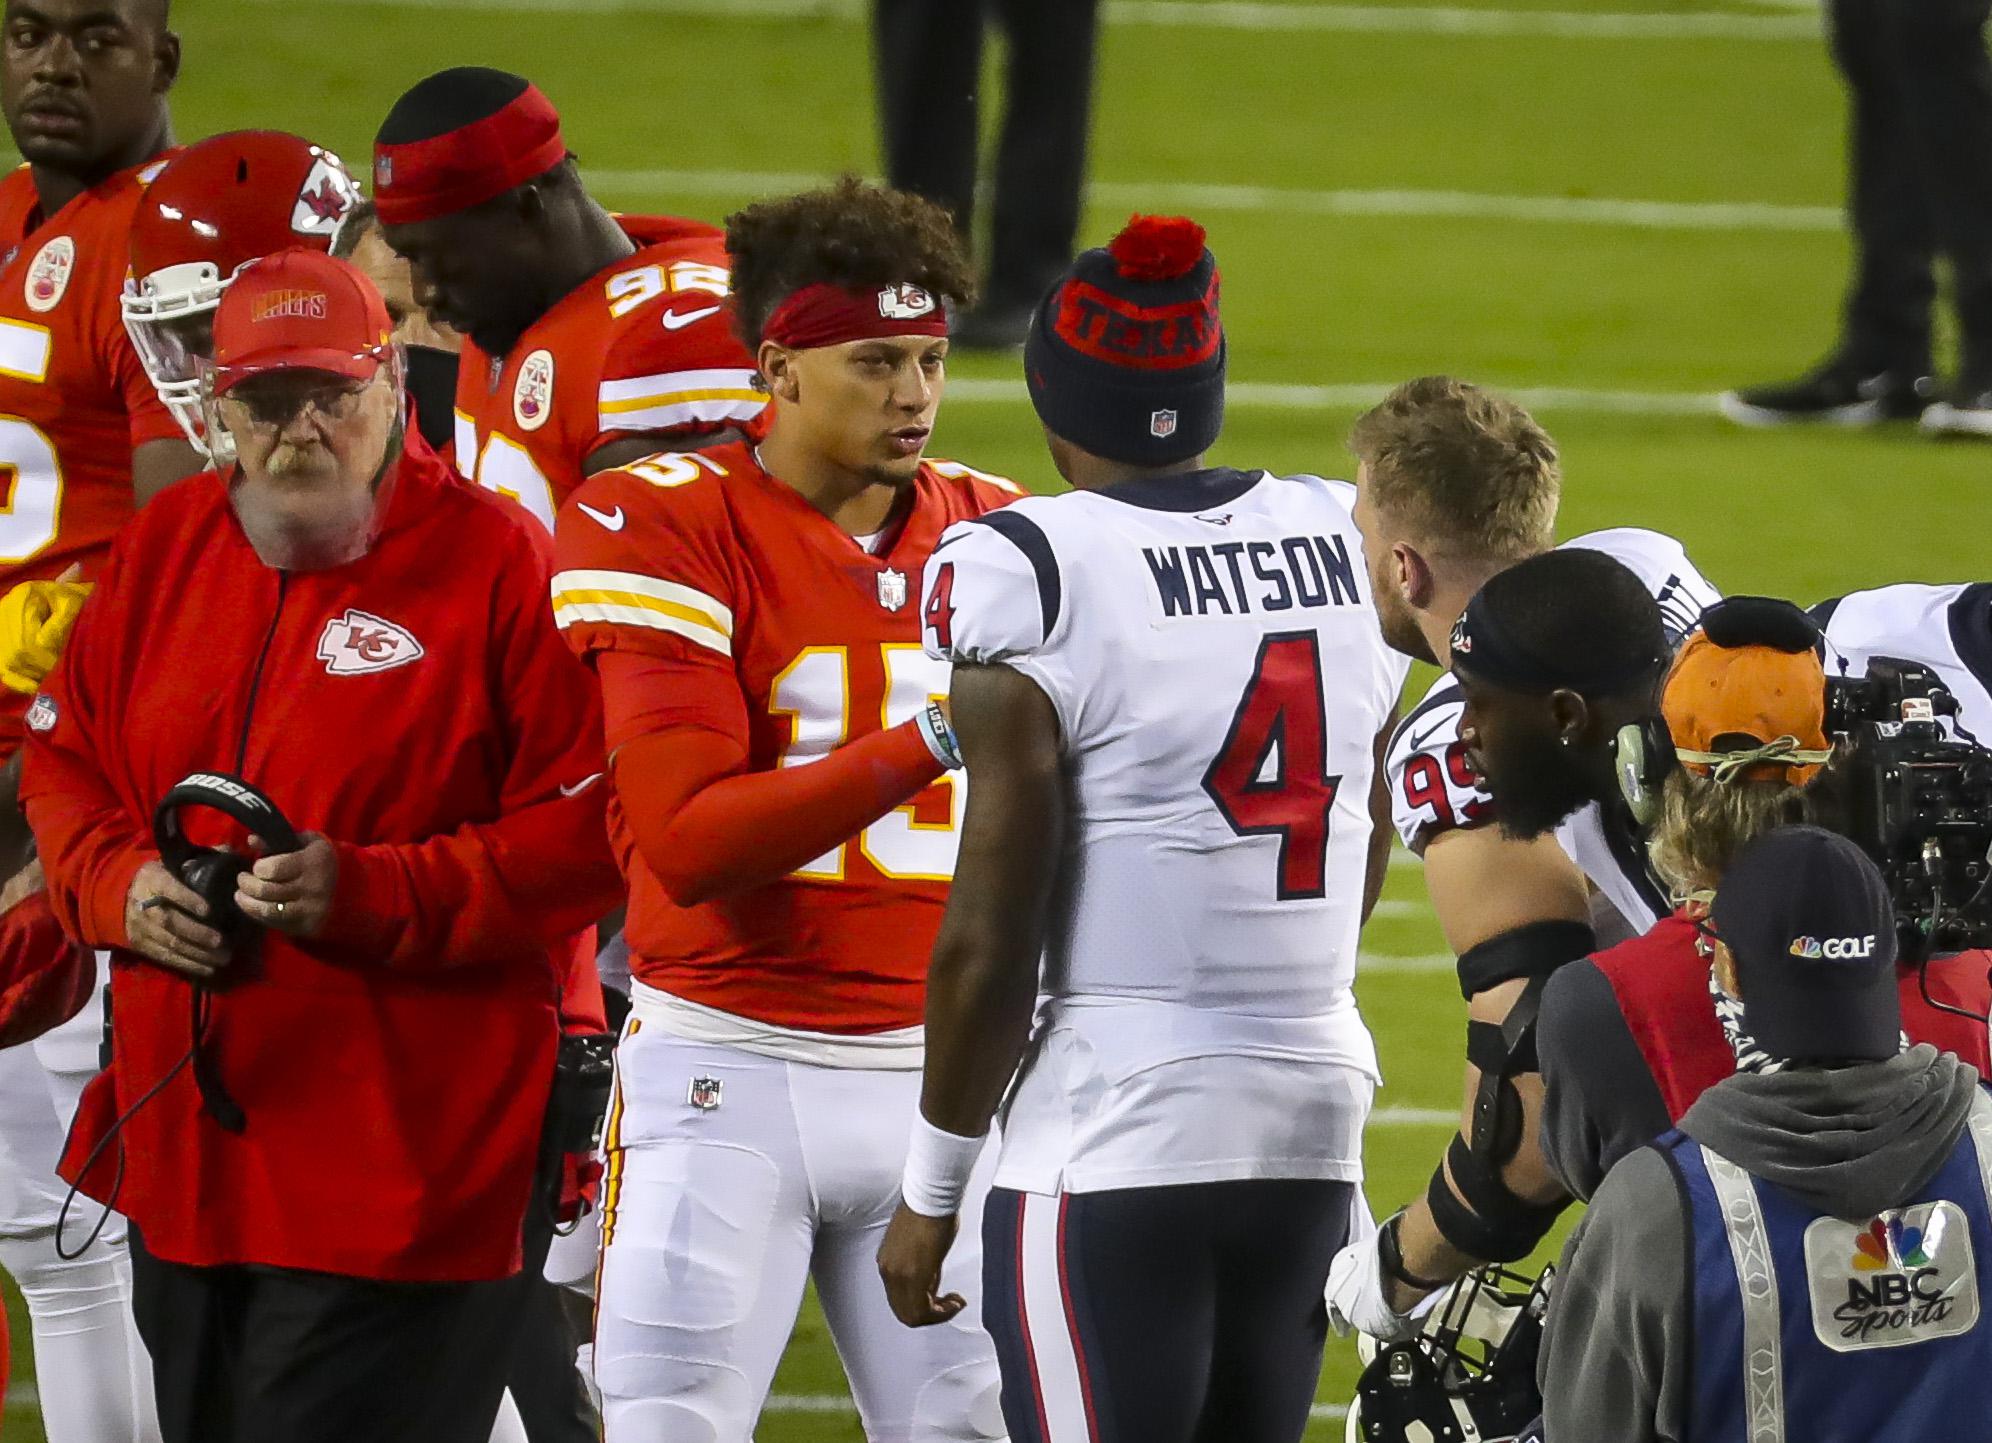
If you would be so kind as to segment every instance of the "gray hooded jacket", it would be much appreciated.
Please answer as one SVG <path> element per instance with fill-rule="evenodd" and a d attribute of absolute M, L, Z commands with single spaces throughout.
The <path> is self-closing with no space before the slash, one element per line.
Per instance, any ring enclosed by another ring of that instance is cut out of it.
<path fill-rule="evenodd" d="M 1692 1369 L 1687 1281 L 1691 1241 L 1669 1164 L 1650 1147 L 1630 1154 L 1612 1169 L 1566 1248 L 1552 1298 L 1538 1372 L 1545 1403 L 1545 1443 L 1685 1443 Z M 1843 1218 L 1864 1217 L 1911 1200 L 1947 1161 L 1964 1131 L 1979 1075 L 1952 1055 L 1921 1044 L 1886 1062 L 1730 1077 L 1701 1096 L 1682 1120 L 1682 1131 L 1755 1176 L 1787 1190 L 1823 1213 Z"/>

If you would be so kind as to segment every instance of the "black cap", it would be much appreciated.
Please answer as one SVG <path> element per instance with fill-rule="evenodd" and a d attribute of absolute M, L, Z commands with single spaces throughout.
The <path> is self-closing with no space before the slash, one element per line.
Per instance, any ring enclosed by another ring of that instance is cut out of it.
<path fill-rule="evenodd" d="M 1094 455 L 1129 464 L 1160 467 L 1195 458 L 1215 443 L 1223 423 L 1227 352 L 1219 311 L 1219 276 L 1202 227 L 1185 218 L 1136 216 L 1105 248 L 1084 251 L 1039 304 L 1025 346 L 1026 388 L 1046 428 Z"/>
<path fill-rule="evenodd" d="M 1726 869 L 1711 911 L 1714 929 L 1736 958 L 1745 1029 L 1770 1056 L 1794 1061 L 1883 1060 L 1900 1051 L 1901 1012 L 1894 967 L 1896 954 L 1895 913 L 1882 875 L 1853 842 L 1817 827 L 1796 826 L 1778 829 L 1746 845 Z"/>

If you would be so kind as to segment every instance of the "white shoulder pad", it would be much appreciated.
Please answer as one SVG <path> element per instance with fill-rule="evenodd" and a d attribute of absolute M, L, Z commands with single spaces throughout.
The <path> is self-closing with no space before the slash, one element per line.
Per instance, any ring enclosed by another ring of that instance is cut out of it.
<path fill-rule="evenodd" d="M 1493 819 L 1493 802 L 1468 768 L 1458 730 L 1464 704 L 1457 682 L 1449 674 L 1440 676 L 1421 703 L 1404 718 L 1391 738 L 1386 753 L 1386 777 L 1391 796 L 1393 822 L 1405 847 L 1419 854 L 1434 835 L 1451 829 L 1481 825 Z"/>
<path fill-rule="evenodd" d="M 1063 599 L 1057 561 L 1043 530 L 1022 512 L 1021 503 L 948 528 L 926 565 L 922 593 L 922 641 L 929 655 L 952 662 L 989 663 L 1030 654 L 1042 647 L 1057 623 Z"/>
<path fill-rule="evenodd" d="M 1588 549 L 1611 555 L 1638 576 L 1659 603 L 1670 642 L 1676 645 L 1697 627 L 1701 613 L 1721 598 L 1721 593 L 1701 574 L 1677 539 L 1648 529 L 1625 527 L 1591 532 L 1564 543 L 1564 547 Z"/>

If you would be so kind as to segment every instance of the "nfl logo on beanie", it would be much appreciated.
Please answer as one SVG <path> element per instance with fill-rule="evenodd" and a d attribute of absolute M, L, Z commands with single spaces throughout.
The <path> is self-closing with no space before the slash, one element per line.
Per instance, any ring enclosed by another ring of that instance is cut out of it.
<path fill-rule="evenodd" d="M 1040 304 L 1024 351 L 1027 385 L 1039 417 L 1053 433 L 1095 455 L 1129 464 L 1170 465 L 1197 457 L 1213 444 L 1222 428 L 1226 351 L 1219 311 L 1219 275 L 1201 226 L 1186 218 L 1135 216 L 1107 247 L 1083 252 Z"/>

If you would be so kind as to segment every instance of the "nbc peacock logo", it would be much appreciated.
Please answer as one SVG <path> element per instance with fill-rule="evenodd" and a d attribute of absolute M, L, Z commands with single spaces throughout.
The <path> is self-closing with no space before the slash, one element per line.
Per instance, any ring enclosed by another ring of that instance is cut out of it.
<path fill-rule="evenodd" d="M 1928 1266 L 1930 1261 L 1922 1249 L 1924 1234 L 1922 1228 L 1906 1225 L 1900 1216 L 1890 1214 L 1874 1218 L 1856 1240 L 1852 1266 L 1856 1272 L 1901 1271 Z"/>

